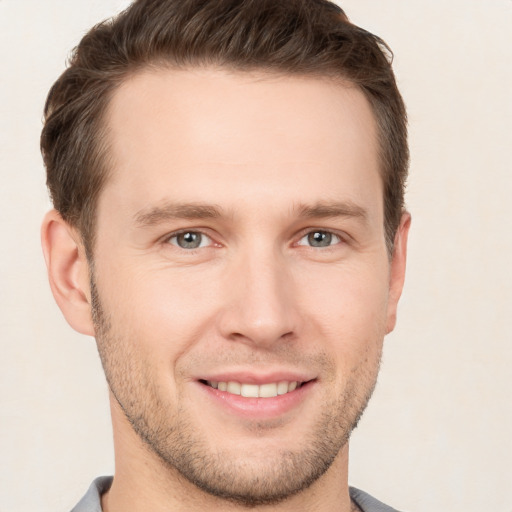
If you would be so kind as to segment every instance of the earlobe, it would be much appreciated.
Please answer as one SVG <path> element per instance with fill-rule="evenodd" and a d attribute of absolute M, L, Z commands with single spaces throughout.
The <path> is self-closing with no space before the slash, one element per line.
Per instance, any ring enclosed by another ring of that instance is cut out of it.
<path fill-rule="evenodd" d="M 395 236 L 393 252 L 390 270 L 389 296 L 388 301 L 388 313 L 386 331 L 387 335 L 394 329 L 396 322 L 398 301 L 399 301 L 403 288 L 405 276 L 407 253 L 407 247 L 408 235 L 411 222 L 411 216 L 408 212 L 404 212 Z"/>
<path fill-rule="evenodd" d="M 52 210 L 45 215 L 41 230 L 41 237 L 43 250 L 48 272 L 49 281 L 53 295 L 64 316 L 73 329 L 81 333 L 93 336 L 94 332 L 90 303 L 89 268 L 87 259 L 77 231 L 64 221 L 56 210 Z"/>

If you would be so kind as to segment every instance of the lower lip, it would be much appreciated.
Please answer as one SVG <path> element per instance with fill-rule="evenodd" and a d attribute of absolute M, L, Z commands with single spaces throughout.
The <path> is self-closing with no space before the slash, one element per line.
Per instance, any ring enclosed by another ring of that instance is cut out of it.
<path fill-rule="evenodd" d="M 310 381 L 293 391 L 285 394 L 269 398 L 250 398 L 237 395 L 215 389 L 205 384 L 198 382 L 198 384 L 207 395 L 219 405 L 225 409 L 240 416 L 250 419 L 271 419 L 279 417 L 300 406 L 311 392 L 314 386 L 315 381 Z"/>

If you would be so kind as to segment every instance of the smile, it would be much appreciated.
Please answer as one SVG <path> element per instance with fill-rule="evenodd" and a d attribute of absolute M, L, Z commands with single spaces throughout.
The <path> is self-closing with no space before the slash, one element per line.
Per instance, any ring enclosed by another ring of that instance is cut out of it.
<path fill-rule="evenodd" d="M 242 383 L 235 381 L 222 382 L 212 381 L 202 381 L 207 385 L 215 389 L 235 395 L 238 395 L 249 398 L 271 398 L 289 393 L 301 387 L 302 382 L 294 381 L 283 381 L 271 383 L 267 383 L 259 385 L 255 384 Z"/>

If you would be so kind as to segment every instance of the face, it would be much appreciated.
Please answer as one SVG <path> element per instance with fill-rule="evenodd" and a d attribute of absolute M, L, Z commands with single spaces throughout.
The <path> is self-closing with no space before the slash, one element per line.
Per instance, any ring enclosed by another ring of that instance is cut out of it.
<path fill-rule="evenodd" d="M 114 399 L 114 429 L 131 429 L 166 471 L 177 474 L 209 493 L 244 504 L 274 503 L 308 487 L 335 463 L 370 396 L 376 380 L 384 334 L 392 328 L 399 293 L 385 243 L 382 194 L 374 118 L 365 97 L 353 87 L 312 78 L 269 76 L 206 69 L 185 71 L 161 70 L 137 74 L 116 92 L 107 115 L 113 171 L 99 199 L 92 291 L 97 344 Z"/>

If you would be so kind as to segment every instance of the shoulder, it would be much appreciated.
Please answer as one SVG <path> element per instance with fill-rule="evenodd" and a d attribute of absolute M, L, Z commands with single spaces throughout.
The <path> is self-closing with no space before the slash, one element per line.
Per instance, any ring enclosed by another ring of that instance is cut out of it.
<path fill-rule="evenodd" d="M 92 483 L 87 492 L 75 507 L 70 512 L 102 512 L 101 503 L 101 495 L 109 489 L 114 478 L 110 476 L 103 476 L 95 479 Z"/>
<path fill-rule="evenodd" d="M 365 492 L 353 487 L 350 487 L 350 497 L 358 506 L 363 512 L 400 512 L 395 509 L 381 502 Z"/>

